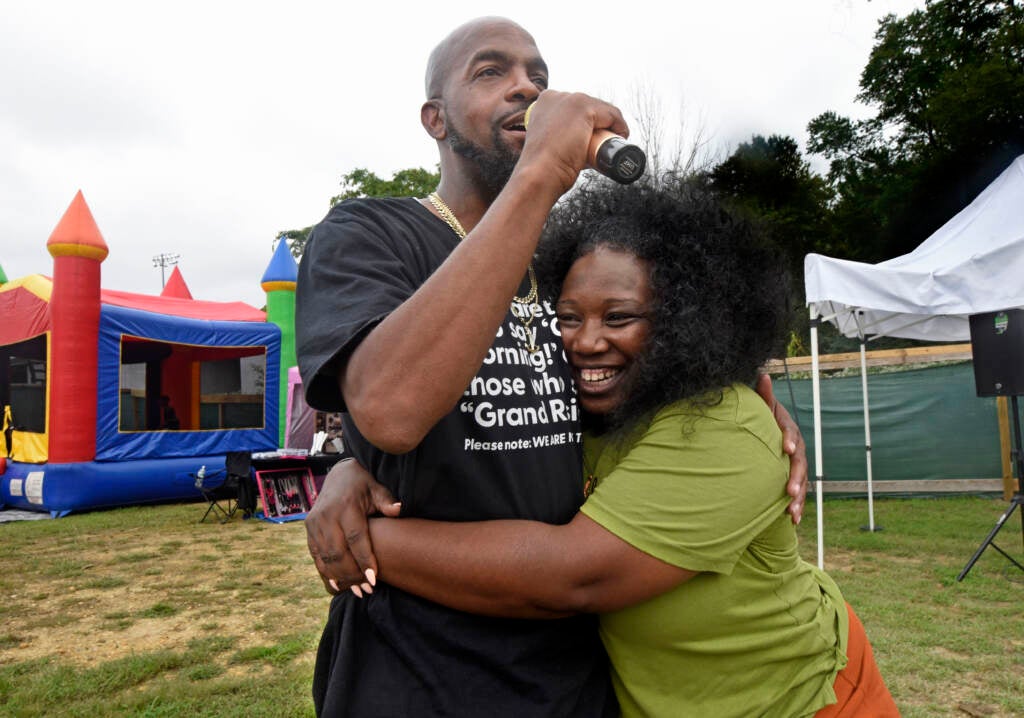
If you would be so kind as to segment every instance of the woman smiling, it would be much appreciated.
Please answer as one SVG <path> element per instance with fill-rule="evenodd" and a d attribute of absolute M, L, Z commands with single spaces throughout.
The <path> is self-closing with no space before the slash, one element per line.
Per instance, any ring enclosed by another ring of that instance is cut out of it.
<path fill-rule="evenodd" d="M 521 520 L 453 524 L 377 518 L 371 525 L 380 579 L 406 590 L 465 611 L 511 617 L 555 617 L 577 612 L 597 612 L 623 716 L 706 716 L 899 715 L 875 665 L 863 630 L 833 580 L 799 558 L 796 530 L 785 511 L 788 459 L 781 449 L 781 434 L 769 408 L 751 388 L 785 326 L 785 282 L 776 254 L 764 243 L 756 227 L 727 211 L 712 195 L 684 183 L 670 187 L 598 187 L 578 192 L 555 212 L 542 240 L 542 285 L 557 290 L 557 317 L 584 415 L 585 504 L 568 524 L 555 526 Z"/>

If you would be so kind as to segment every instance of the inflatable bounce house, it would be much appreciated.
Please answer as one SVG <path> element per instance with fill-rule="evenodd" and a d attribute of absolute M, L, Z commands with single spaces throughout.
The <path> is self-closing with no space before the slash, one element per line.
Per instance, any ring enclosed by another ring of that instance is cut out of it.
<path fill-rule="evenodd" d="M 294 364 L 294 340 L 283 354 L 281 328 L 261 311 L 246 304 L 194 300 L 176 268 L 160 297 L 101 289 L 100 268 L 109 250 L 80 191 L 46 243 L 53 260 L 53 279 L 37 274 L 9 281 L 0 269 L 0 405 L 3 409 L 3 453 L 0 457 L 0 503 L 12 507 L 43 511 L 59 517 L 71 511 L 200 497 L 193 480 L 201 465 L 209 471 L 223 470 L 227 451 L 275 451 L 281 444 L 280 397 L 283 366 Z M 295 262 L 290 255 L 283 259 L 278 251 L 262 282 L 273 304 L 293 338 Z M 288 315 L 287 296 L 290 290 L 292 315 Z"/>

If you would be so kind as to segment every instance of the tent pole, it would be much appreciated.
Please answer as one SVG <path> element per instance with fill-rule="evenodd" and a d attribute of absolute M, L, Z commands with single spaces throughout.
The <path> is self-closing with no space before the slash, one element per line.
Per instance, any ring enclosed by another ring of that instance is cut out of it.
<path fill-rule="evenodd" d="M 866 340 L 862 335 L 860 347 L 861 371 L 866 455 L 866 468 L 869 522 L 867 529 L 872 532 L 876 530 L 874 518 L 873 499 L 872 448 L 871 444 L 870 421 L 866 356 Z"/>
<path fill-rule="evenodd" d="M 812 355 L 812 390 L 815 454 L 815 487 L 818 546 L 817 544 L 818 567 L 824 570 L 823 529 L 823 475 L 821 413 L 818 344 L 817 328 L 820 321 L 818 315 L 816 305 L 810 304 L 810 336 Z"/>

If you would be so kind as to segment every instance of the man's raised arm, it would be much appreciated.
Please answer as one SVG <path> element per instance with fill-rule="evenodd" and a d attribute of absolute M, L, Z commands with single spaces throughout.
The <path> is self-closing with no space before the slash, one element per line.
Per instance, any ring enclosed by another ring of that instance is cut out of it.
<path fill-rule="evenodd" d="M 529 138 L 507 184 L 487 210 L 474 222 L 474 202 L 455 199 L 468 193 L 465 177 L 443 178 L 438 192 L 455 207 L 467 207 L 465 222 L 472 228 L 451 255 L 412 296 L 377 325 L 352 352 L 339 379 L 348 411 L 365 439 L 388 453 L 403 453 L 416 447 L 428 431 L 453 407 L 480 366 L 530 262 L 547 215 L 557 199 L 571 187 L 585 162 L 586 149 L 595 127 L 606 127 L 623 134 L 627 132 L 620 114 L 612 106 L 588 96 L 547 91 L 534 110 Z"/>

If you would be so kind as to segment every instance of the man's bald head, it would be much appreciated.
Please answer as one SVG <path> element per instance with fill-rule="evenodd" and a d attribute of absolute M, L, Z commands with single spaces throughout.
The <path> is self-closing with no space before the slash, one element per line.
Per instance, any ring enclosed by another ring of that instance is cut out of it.
<path fill-rule="evenodd" d="M 531 44 L 536 44 L 531 35 L 515 22 L 501 17 L 481 17 L 467 22 L 454 30 L 436 46 L 429 56 L 425 78 L 425 90 L 427 100 L 440 98 L 448 75 L 467 48 L 479 35 L 498 28 L 513 29 L 522 34 Z"/>

